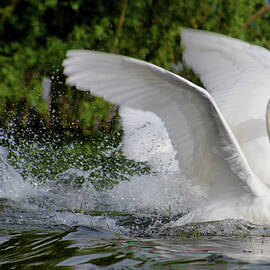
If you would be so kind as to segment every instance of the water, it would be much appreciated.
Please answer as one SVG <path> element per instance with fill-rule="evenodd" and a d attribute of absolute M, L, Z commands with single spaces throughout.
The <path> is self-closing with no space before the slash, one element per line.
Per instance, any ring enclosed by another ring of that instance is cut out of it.
<path fill-rule="evenodd" d="M 220 236 L 210 237 L 200 237 L 196 238 L 190 237 L 184 238 L 174 237 L 170 237 L 163 239 L 156 239 L 128 237 L 105 230 L 80 226 L 61 232 L 31 231 L 8 234 L 5 232 L 1 232 L 0 243 L 0 263 L 3 269 L 115 269 L 269 269 L 270 265 L 269 258 L 270 241 L 265 237 L 255 237 L 249 238 Z"/>
<path fill-rule="evenodd" d="M 211 213 L 208 202 L 202 189 L 191 184 L 182 174 L 174 160 L 174 152 L 166 142 L 166 135 L 156 137 L 166 143 L 155 152 L 149 143 L 145 144 L 149 155 L 147 159 L 155 170 L 151 174 L 130 176 L 130 181 L 122 181 L 108 189 L 101 189 L 93 182 L 77 182 L 84 177 L 99 178 L 105 171 L 100 162 L 97 168 L 75 168 L 72 162 L 59 174 L 57 165 L 52 157 L 46 158 L 52 154 L 50 147 L 41 150 L 48 153 L 44 160 L 49 162 L 45 167 L 38 164 L 39 173 L 37 178 L 29 172 L 36 166 L 35 159 L 26 156 L 31 154 L 39 158 L 38 163 L 45 162 L 38 154 L 40 146 L 37 142 L 30 147 L 30 152 L 16 150 L 11 156 L 6 148 L 0 146 L 0 269 L 151 269 L 270 269 L 270 227 L 266 225 L 256 225 L 241 219 L 225 219 L 206 218 L 216 216 L 222 216 L 223 208 L 216 207 Z M 115 170 L 110 176 L 118 177 L 119 168 L 115 164 L 113 157 L 119 158 L 113 148 L 105 151 L 105 156 L 112 159 L 111 171 Z M 145 157 L 138 149 L 129 147 L 128 152 L 130 156 L 134 154 Z M 204 216 L 205 220 L 194 222 L 194 216 Z M 132 140 L 133 132 L 126 140 Z M 57 150 L 57 156 L 64 155 Z M 44 168 L 48 173 L 42 174 Z M 89 174 L 95 170 L 96 174 Z"/>
<path fill-rule="evenodd" d="M 196 223 L 186 222 L 192 212 L 198 205 L 198 198 L 186 201 L 182 199 L 195 196 L 191 193 L 186 195 L 188 184 L 182 194 L 178 175 L 167 176 L 166 182 L 162 181 L 165 177 L 149 176 L 133 177 L 130 182 L 122 182 L 113 189 L 105 191 L 97 191 L 93 188 L 78 190 L 66 189 L 58 185 L 57 189 L 51 184 L 34 185 L 26 182 L 13 170 L 14 175 L 0 185 L 6 193 L 1 193 L 0 240 L 0 264 L 2 269 L 134 269 L 268 269 L 270 265 L 270 228 L 262 225 L 258 226 L 242 220 L 230 220 Z M 6 167 L 7 171 L 12 167 Z"/>

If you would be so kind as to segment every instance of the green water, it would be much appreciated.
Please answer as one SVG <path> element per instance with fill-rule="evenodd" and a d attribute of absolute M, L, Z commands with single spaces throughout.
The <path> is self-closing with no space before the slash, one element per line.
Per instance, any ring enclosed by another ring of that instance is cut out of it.
<path fill-rule="evenodd" d="M 104 230 L 82 226 L 78 226 L 61 232 L 41 231 L 35 231 L 37 230 L 9 233 L 2 231 L 0 234 L 0 261 L 1 269 L 270 269 L 270 239 L 262 236 L 244 237 L 213 236 L 193 237 L 169 237 L 156 239 L 148 238 L 136 238 L 117 234 Z"/>

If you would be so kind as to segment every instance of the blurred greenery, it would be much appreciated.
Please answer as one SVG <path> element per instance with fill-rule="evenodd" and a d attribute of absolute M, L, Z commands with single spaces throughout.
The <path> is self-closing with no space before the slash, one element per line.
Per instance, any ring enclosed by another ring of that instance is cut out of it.
<path fill-rule="evenodd" d="M 41 1 L 29 0 L 2 0 L 0 6 L 0 57 L 1 61 L 0 74 L 0 106 L 2 114 L 4 109 L 13 110 L 14 106 L 20 106 L 27 109 L 19 110 L 27 119 L 28 107 L 32 107 L 44 116 L 49 113 L 48 102 L 42 99 L 42 78 L 47 77 L 52 78 L 52 95 L 65 105 L 75 94 L 64 85 L 64 78 L 61 64 L 68 49 L 80 48 L 120 53 L 149 61 L 168 69 L 172 69 L 172 64 L 180 61 L 183 48 L 180 45 L 180 31 L 183 26 L 219 32 L 263 46 L 270 48 L 270 13 L 266 11 L 256 18 L 243 28 L 244 24 L 257 12 L 268 4 L 266 0 L 203 0 L 199 1 L 193 0 L 186 1 L 180 0 L 161 1 L 153 0 L 138 0 L 128 1 L 124 0 L 98 1 L 74 0 L 45 0 Z M 83 129 L 92 130 L 95 126 L 95 122 L 110 118 L 108 114 L 112 105 L 107 103 L 102 99 L 96 98 L 89 103 L 82 100 L 76 108 L 77 112 L 76 118 L 83 121 Z M 74 120 L 69 114 L 76 114 L 74 109 L 71 113 L 67 108 L 71 106 L 63 106 L 59 123 L 64 126 Z M 121 31 L 117 33 L 122 18 Z M 126 3 L 127 5 L 124 14 L 122 12 Z M 23 99 L 24 102 L 17 103 Z M 6 122 L 6 114 L 4 116 Z"/>
<path fill-rule="evenodd" d="M 181 27 L 198 28 L 221 33 L 247 41 L 270 49 L 270 17 L 268 1 L 262 0 L 171 0 L 167 1 L 149 0 L 110 0 L 89 1 L 83 0 L 44 0 L 40 1 L 32 0 L 1 0 L 0 8 L 0 127 L 10 131 L 10 125 L 15 122 L 18 128 L 16 132 L 25 139 L 32 140 L 37 130 L 42 132 L 42 136 L 49 137 L 56 132 L 65 134 L 68 138 L 86 136 L 98 137 L 96 135 L 112 133 L 120 140 L 117 131 L 120 125 L 117 116 L 117 107 L 107 102 L 102 98 L 92 96 L 88 93 L 76 91 L 72 88 L 65 85 L 65 77 L 62 72 L 62 62 L 65 57 L 67 50 L 80 48 L 118 53 L 142 59 L 171 70 L 181 62 L 183 48 L 180 44 L 181 40 L 180 35 Z M 43 78 L 51 78 L 51 95 L 49 100 L 43 99 Z M 198 78 L 184 65 L 183 76 L 199 84 Z"/>

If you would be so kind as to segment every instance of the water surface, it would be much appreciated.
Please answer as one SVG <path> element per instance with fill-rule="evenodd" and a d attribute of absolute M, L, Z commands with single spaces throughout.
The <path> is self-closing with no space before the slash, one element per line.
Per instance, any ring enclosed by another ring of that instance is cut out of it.
<path fill-rule="evenodd" d="M 200 222 L 191 222 L 193 215 L 203 210 L 206 200 L 202 193 L 195 187 L 178 171 L 162 171 L 144 175 L 130 176 L 130 180 L 121 181 L 109 189 L 101 189 L 91 182 L 81 181 L 87 175 L 97 181 L 105 171 L 100 162 L 98 167 L 89 169 L 92 174 L 82 168 L 74 167 L 72 161 L 68 168 L 52 177 L 56 165 L 51 158 L 45 167 L 50 177 L 41 179 L 32 176 L 26 179 L 22 175 L 28 175 L 34 163 L 29 166 L 29 160 L 20 150 L 11 156 L 20 166 L 14 167 L 5 148 L 0 147 L 0 164 L 0 268 L 5 269 L 270 269 L 270 227 L 265 225 L 255 225 L 240 219 L 231 219 Z M 113 165 L 116 154 L 112 150 L 105 152 L 111 165 L 105 169 L 112 172 L 111 176 L 118 177 Z M 36 153 L 37 143 L 31 153 Z"/>

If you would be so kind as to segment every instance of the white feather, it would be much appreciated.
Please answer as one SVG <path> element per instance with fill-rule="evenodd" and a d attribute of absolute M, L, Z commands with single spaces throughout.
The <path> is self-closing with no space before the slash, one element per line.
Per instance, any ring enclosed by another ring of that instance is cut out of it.
<path fill-rule="evenodd" d="M 130 108 L 122 107 L 120 111 L 125 134 L 123 142 L 124 146 L 124 152 L 127 157 L 134 160 L 148 163 L 155 172 L 166 174 L 175 173 L 179 171 L 178 161 L 175 157 L 176 153 L 172 146 L 172 144 L 163 122 L 154 113 L 136 110 Z"/>
<path fill-rule="evenodd" d="M 152 111 L 161 118 L 168 131 L 182 168 L 187 177 L 195 183 L 208 188 L 209 196 L 215 196 L 227 198 L 236 197 L 247 197 L 251 198 L 266 192 L 266 187 L 252 172 L 232 132 L 220 112 L 215 102 L 207 91 L 180 77 L 159 67 L 142 61 L 127 57 L 105 53 L 81 50 L 67 52 L 68 59 L 64 61 L 65 73 L 68 77 L 67 83 L 75 86 L 80 90 L 91 90 L 94 94 L 103 96 L 112 102 L 142 110 Z"/>
<path fill-rule="evenodd" d="M 267 105 L 270 95 L 270 52 L 264 48 L 249 44 L 245 42 L 222 35 L 199 30 L 187 29 L 183 29 L 181 34 L 183 46 L 185 46 L 184 57 L 185 62 L 200 76 L 201 80 L 213 97 L 237 139 L 244 154 L 251 168 L 260 179 L 270 186 L 270 167 L 268 163 L 270 160 L 270 146 L 267 132 L 266 113 Z"/>

